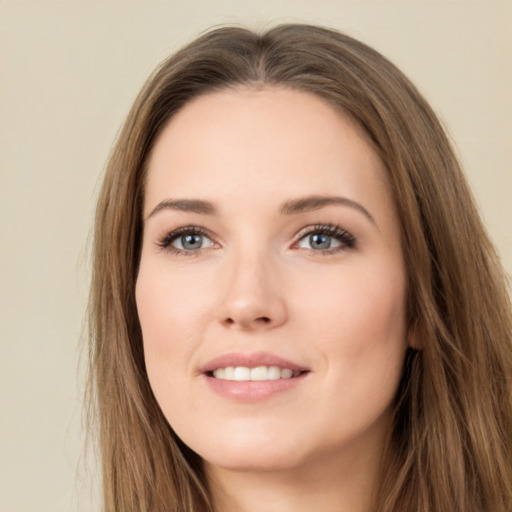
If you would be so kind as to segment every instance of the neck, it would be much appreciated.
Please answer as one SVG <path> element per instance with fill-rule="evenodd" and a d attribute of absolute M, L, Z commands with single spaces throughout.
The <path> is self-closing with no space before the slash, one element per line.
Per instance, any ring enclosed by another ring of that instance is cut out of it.
<path fill-rule="evenodd" d="M 215 511 L 222 512 L 309 512 L 317 510 L 324 512 L 367 512 L 370 508 L 381 467 L 380 462 L 381 450 L 368 457 L 368 452 L 347 454 L 340 460 L 339 454 L 321 456 L 321 460 L 309 461 L 301 466 L 287 469 L 269 469 L 262 471 L 240 471 L 212 466 L 206 466 L 206 472 L 212 494 Z"/>

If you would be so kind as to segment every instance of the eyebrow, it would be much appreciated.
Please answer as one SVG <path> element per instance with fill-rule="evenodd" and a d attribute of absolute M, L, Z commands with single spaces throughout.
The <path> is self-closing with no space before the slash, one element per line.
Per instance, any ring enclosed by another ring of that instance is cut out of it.
<path fill-rule="evenodd" d="M 377 227 L 375 220 L 368 210 L 364 206 L 357 202 L 347 198 L 338 196 L 323 196 L 315 195 L 286 201 L 282 206 L 280 211 L 282 215 L 294 215 L 306 212 L 317 210 L 330 205 L 338 205 L 347 206 L 355 209 L 363 214 Z M 148 214 L 147 219 L 153 216 L 158 212 L 165 209 L 169 209 L 206 215 L 217 215 L 217 210 L 213 203 L 208 201 L 193 199 L 165 199 L 156 205 L 156 207 Z"/>
<path fill-rule="evenodd" d="M 368 210 L 364 206 L 357 202 L 347 198 L 338 196 L 320 196 L 316 195 L 297 199 L 286 201 L 281 209 L 281 213 L 285 215 L 292 215 L 320 209 L 326 206 L 337 205 L 347 206 L 357 210 L 363 214 L 377 227 L 375 220 Z"/>
<path fill-rule="evenodd" d="M 187 212 L 190 212 L 207 215 L 216 215 L 216 207 L 210 202 L 201 200 L 189 199 L 180 199 L 178 200 L 166 199 L 157 204 L 157 206 L 151 211 L 147 217 L 147 219 L 153 216 L 158 212 L 165 209 L 169 209 Z"/>

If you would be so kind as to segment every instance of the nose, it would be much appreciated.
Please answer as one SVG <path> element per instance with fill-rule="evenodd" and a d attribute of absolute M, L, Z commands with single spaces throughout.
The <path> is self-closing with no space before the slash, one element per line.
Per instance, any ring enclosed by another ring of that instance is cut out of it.
<path fill-rule="evenodd" d="M 279 284 L 277 277 L 278 271 L 268 258 L 253 255 L 247 258 L 240 257 L 230 269 L 224 282 L 224 291 L 218 313 L 218 318 L 221 324 L 228 328 L 249 331 L 254 331 L 272 329 L 280 326 L 286 322 L 288 315 L 283 287 Z"/>

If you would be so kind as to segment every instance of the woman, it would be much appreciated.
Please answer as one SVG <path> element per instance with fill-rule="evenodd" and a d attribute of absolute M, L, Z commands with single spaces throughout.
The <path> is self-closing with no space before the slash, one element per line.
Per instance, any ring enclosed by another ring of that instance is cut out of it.
<path fill-rule="evenodd" d="M 260 36 L 240 28 L 221 28 L 205 34 L 162 64 L 138 96 L 111 155 L 97 209 L 90 311 L 91 343 L 91 383 L 95 398 L 102 458 L 105 511 L 225 511 L 280 510 L 506 512 L 512 509 L 512 319 L 504 275 L 477 213 L 459 165 L 435 115 L 410 82 L 378 52 L 336 31 L 304 25 L 282 25 Z"/>

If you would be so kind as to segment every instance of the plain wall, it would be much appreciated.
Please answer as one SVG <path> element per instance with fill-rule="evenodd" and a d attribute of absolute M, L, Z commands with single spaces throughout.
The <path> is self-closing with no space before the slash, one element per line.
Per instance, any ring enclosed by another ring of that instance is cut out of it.
<path fill-rule="evenodd" d="M 454 141 L 487 224 L 509 274 L 512 270 L 511 196 L 512 188 L 512 2 L 487 0 L 387 1 L 295 0 L 251 1 L 238 0 L 138 1 L 0 1 L 0 358 L 0 510 L 7 512 L 99 511 L 92 482 L 98 477 L 93 466 L 87 473 L 80 464 L 84 434 L 81 424 L 81 398 L 84 384 L 79 347 L 86 302 L 88 276 L 87 243 L 100 177 L 111 146 L 130 105 L 147 75 L 164 57 L 212 25 L 235 22 L 261 29 L 279 22 L 300 21 L 329 25 L 365 41 L 390 58 L 414 81 L 440 115 Z"/>

